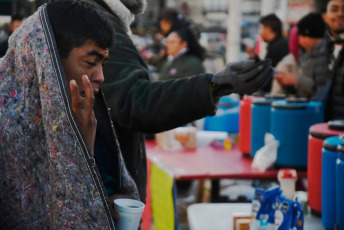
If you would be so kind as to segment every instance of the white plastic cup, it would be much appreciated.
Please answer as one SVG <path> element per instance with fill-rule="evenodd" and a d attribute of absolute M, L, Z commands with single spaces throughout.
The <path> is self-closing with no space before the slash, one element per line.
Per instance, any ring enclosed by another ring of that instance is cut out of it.
<path fill-rule="evenodd" d="M 114 202 L 115 208 L 119 213 L 120 218 L 119 219 L 116 224 L 116 229 L 119 230 L 137 230 L 139 225 L 142 214 L 143 211 L 145 206 L 144 203 L 138 200 L 123 198 L 119 199 L 115 199 Z"/>
<path fill-rule="evenodd" d="M 297 173 L 295 169 L 280 169 L 278 172 L 278 179 L 280 183 L 280 187 L 283 192 L 284 196 L 289 199 L 293 200 L 294 199 L 295 191 L 295 185 L 297 178 Z"/>

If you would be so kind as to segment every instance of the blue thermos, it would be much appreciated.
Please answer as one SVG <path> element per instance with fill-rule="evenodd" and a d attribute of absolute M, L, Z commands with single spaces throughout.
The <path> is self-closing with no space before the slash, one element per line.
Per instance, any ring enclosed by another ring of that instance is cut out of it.
<path fill-rule="evenodd" d="M 263 97 L 265 98 L 260 98 L 254 99 L 252 103 L 251 128 L 251 156 L 254 157 L 256 152 L 265 145 L 264 141 L 265 133 L 270 133 L 270 116 L 271 106 L 272 102 L 277 101 L 283 100 L 286 96 L 283 94 L 268 94 Z"/>
<path fill-rule="evenodd" d="M 322 192 L 321 198 L 322 208 L 322 222 L 325 228 L 332 230 L 335 229 L 336 221 L 336 194 L 336 167 L 338 158 L 344 160 L 343 154 L 338 155 L 338 148 L 337 150 L 338 145 L 344 145 L 344 140 L 339 136 L 335 136 L 333 137 L 325 138 L 322 151 L 322 186 L 321 184 Z"/>
<path fill-rule="evenodd" d="M 227 96 L 223 97 L 221 97 L 219 101 L 217 110 L 215 115 L 213 116 L 209 116 L 205 117 L 204 122 L 204 130 L 213 131 L 224 131 L 230 133 L 238 133 L 239 129 L 239 99 L 235 99 Z"/>
<path fill-rule="evenodd" d="M 340 145 L 338 146 L 337 147 L 338 155 L 336 169 L 336 216 L 337 230 L 344 230 L 344 185 L 343 181 L 344 175 L 344 145 Z"/>
<path fill-rule="evenodd" d="M 279 142 L 279 146 L 277 152 L 277 159 L 275 163 L 277 167 L 282 167 L 303 168 L 307 167 L 307 161 L 308 147 L 307 149 L 309 128 L 313 125 L 324 121 L 324 114 L 323 107 L 321 102 L 309 102 L 303 98 L 295 98 L 291 99 L 289 98 L 283 101 L 277 101 L 272 103 L 270 129 L 272 134 Z"/>

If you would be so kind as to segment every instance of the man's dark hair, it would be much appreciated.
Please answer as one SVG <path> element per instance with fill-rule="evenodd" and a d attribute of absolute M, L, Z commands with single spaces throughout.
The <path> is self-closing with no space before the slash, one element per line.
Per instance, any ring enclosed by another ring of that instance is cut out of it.
<path fill-rule="evenodd" d="M 178 16 L 179 14 L 177 10 L 173 8 L 166 8 L 162 10 L 161 16 L 160 20 L 165 20 L 169 21 L 173 23 L 178 20 Z"/>
<path fill-rule="evenodd" d="M 282 35 L 282 23 L 280 19 L 274 14 L 271 14 L 261 17 L 260 21 L 260 25 L 261 24 L 267 27 L 270 27 L 273 32 L 278 36 Z"/>
<path fill-rule="evenodd" d="M 11 17 L 11 22 L 18 20 L 18 21 L 22 21 L 24 18 L 24 16 L 20 14 L 12 14 Z"/>
<path fill-rule="evenodd" d="M 174 31 L 171 31 L 177 33 L 179 37 L 180 37 L 182 41 L 186 41 L 188 44 L 188 49 L 187 53 L 190 54 L 192 54 L 196 56 L 202 61 L 204 60 L 206 51 L 200 44 L 197 36 L 192 30 L 192 28 L 188 27 L 184 27 L 186 28 L 181 28 Z"/>
<path fill-rule="evenodd" d="M 186 20 L 184 16 L 177 11 L 176 9 L 172 8 L 164 8 L 161 14 L 160 20 L 165 20 L 170 22 L 171 24 L 171 28 L 165 35 L 166 38 L 171 32 L 181 28 L 190 26 L 192 24 L 187 20 Z"/>
<path fill-rule="evenodd" d="M 57 45 L 58 50 L 61 58 L 67 58 L 70 52 L 73 48 L 82 46 L 88 39 L 94 40 L 101 48 L 110 48 L 114 37 L 114 31 L 109 18 L 102 13 L 100 9 L 90 3 L 79 0 L 56 0 L 48 3 L 47 8 L 48 13 Z"/>

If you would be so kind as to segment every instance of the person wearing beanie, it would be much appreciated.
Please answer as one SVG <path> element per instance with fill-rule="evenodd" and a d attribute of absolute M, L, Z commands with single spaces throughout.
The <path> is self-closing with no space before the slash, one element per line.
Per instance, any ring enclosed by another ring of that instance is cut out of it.
<path fill-rule="evenodd" d="M 274 78 L 283 89 L 287 89 L 297 96 L 304 97 L 311 99 L 317 92 L 319 88 L 325 84 L 328 74 L 325 74 L 326 70 L 320 70 L 315 61 L 316 57 L 322 52 L 319 46 L 324 37 L 326 29 L 326 25 L 321 14 L 311 12 L 302 18 L 301 18 L 297 25 L 297 30 L 298 40 L 301 48 L 299 60 L 296 67 L 293 72 L 280 71 L 280 67 L 275 68 L 277 73 Z M 294 87 L 294 91 L 290 89 Z"/>
<path fill-rule="evenodd" d="M 326 25 L 323 19 L 321 14 L 315 13 L 310 13 L 301 19 L 297 25 L 298 30 L 299 40 L 301 47 L 307 51 L 312 51 L 319 42 L 323 39 L 326 28 Z"/>

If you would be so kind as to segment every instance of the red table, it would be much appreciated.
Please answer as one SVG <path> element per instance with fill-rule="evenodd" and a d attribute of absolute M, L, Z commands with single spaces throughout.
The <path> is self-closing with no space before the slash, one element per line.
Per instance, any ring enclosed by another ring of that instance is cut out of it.
<path fill-rule="evenodd" d="M 262 172 L 251 168 L 252 158 L 246 157 L 236 148 L 229 151 L 223 149 L 219 149 L 209 146 L 201 146 L 194 150 L 172 151 L 163 150 L 157 147 L 155 141 L 146 141 L 146 145 L 147 157 L 153 162 L 158 165 L 172 176 L 176 180 L 198 180 L 211 179 L 212 183 L 211 196 L 211 202 L 220 202 L 225 201 L 219 195 L 219 179 L 247 179 L 270 180 L 276 180 L 277 178 L 278 170 L 269 170 Z M 307 171 L 298 171 L 298 178 L 307 178 Z M 298 183 L 303 187 L 299 179 Z"/>
<path fill-rule="evenodd" d="M 227 151 L 223 149 L 217 149 L 210 146 L 202 146 L 193 151 L 175 151 L 177 152 L 163 150 L 157 147 L 154 141 L 146 141 L 146 149 L 148 158 L 155 163 L 159 165 L 168 172 L 177 180 L 211 179 L 276 179 L 277 177 L 278 170 L 270 170 L 262 172 L 251 168 L 252 159 L 247 157 L 242 156 L 241 152 L 236 148 L 230 151 Z M 306 178 L 306 171 L 299 171 L 298 174 L 299 178 Z"/>
<path fill-rule="evenodd" d="M 247 179 L 270 180 L 276 180 L 277 178 L 278 170 L 270 170 L 263 172 L 258 171 L 251 168 L 252 158 L 244 157 L 238 149 L 234 149 L 230 151 L 214 148 L 210 146 L 201 146 L 193 151 L 168 151 L 158 148 L 155 141 L 146 141 L 146 148 L 148 160 L 154 163 L 166 172 L 170 174 L 175 180 L 200 180 L 211 179 L 211 202 L 225 202 L 229 199 L 220 196 L 220 186 L 219 179 Z M 298 171 L 298 178 L 304 178 L 308 177 L 306 171 Z M 149 192 L 146 194 L 149 196 Z"/>

